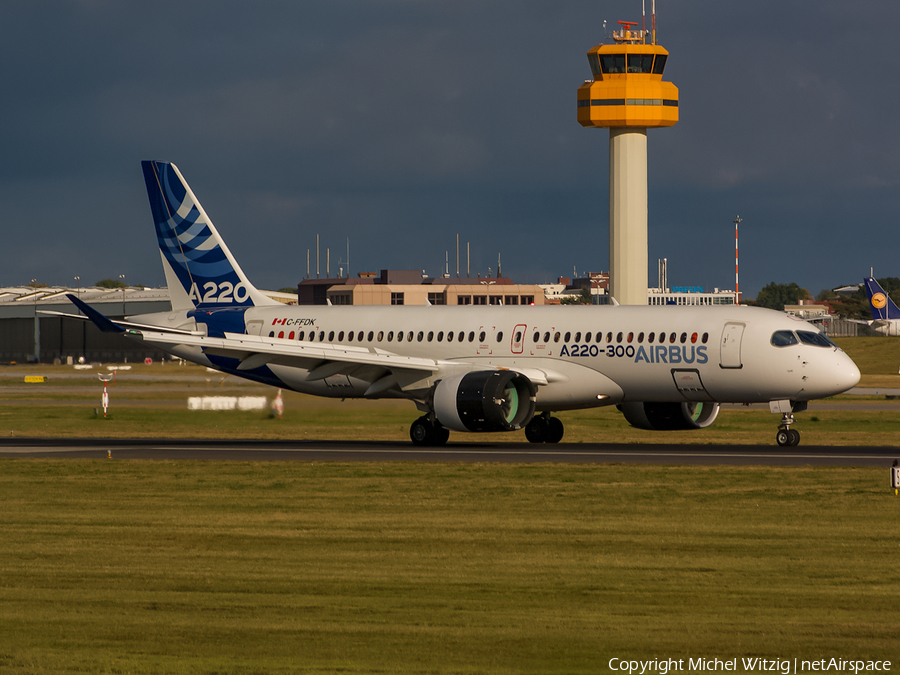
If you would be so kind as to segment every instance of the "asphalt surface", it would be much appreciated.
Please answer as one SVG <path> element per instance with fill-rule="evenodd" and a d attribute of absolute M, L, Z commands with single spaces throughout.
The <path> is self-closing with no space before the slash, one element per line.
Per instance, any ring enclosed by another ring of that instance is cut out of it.
<path fill-rule="evenodd" d="M 612 463 L 710 465 L 826 466 L 887 467 L 900 457 L 900 447 L 847 447 L 841 446 L 780 448 L 776 445 L 764 446 L 621 444 L 534 445 L 527 443 L 501 443 L 490 445 L 451 443 L 439 448 L 417 448 L 408 443 L 320 441 L 264 441 L 125 439 L 78 439 L 0 438 L 0 458 L 91 458 L 169 460 L 246 461 L 315 461 L 368 462 L 397 461 L 532 463 Z"/>

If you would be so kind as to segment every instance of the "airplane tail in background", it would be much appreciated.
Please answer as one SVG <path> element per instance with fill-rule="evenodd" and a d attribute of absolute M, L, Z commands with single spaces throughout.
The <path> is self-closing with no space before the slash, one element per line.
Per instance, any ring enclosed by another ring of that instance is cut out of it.
<path fill-rule="evenodd" d="M 900 319 L 900 310 L 874 278 L 869 277 L 864 280 L 873 320 L 878 321 Z"/>
<path fill-rule="evenodd" d="M 143 161 L 142 166 L 173 309 L 188 310 L 200 306 L 214 307 L 272 305 L 277 303 L 256 289 L 246 277 L 175 164 L 155 161 Z"/>

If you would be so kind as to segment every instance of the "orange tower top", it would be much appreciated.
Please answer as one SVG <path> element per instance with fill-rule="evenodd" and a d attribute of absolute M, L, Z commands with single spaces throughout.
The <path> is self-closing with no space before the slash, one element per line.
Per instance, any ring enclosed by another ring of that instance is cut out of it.
<path fill-rule="evenodd" d="M 613 33 L 613 44 L 596 46 L 586 53 L 594 79 L 586 81 L 577 91 L 577 119 L 582 126 L 603 128 L 616 127 L 671 127 L 678 122 L 678 89 L 673 83 L 661 81 L 669 53 L 662 46 L 645 43 L 648 31 L 631 29 L 638 24 L 620 21 L 621 30 Z"/>

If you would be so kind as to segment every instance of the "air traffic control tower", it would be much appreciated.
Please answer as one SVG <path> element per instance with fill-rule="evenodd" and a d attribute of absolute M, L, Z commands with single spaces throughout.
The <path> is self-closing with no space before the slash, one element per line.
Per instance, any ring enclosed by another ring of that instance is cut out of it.
<path fill-rule="evenodd" d="M 613 33 L 613 43 L 599 45 L 586 52 L 594 79 L 585 82 L 577 91 L 577 120 L 584 127 L 609 128 L 610 293 L 621 305 L 647 305 L 648 265 L 647 128 L 672 126 L 678 122 L 678 91 L 673 83 L 661 81 L 669 52 L 656 43 L 655 22 L 653 31 L 633 30 L 637 23 L 620 21 L 621 30 Z"/>

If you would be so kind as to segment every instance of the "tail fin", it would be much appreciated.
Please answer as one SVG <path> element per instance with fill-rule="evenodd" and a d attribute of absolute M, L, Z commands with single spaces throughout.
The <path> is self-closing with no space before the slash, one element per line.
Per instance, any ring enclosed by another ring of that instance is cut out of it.
<path fill-rule="evenodd" d="M 143 161 L 142 166 L 173 309 L 185 310 L 200 306 L 236 306 L 269 305 L 277 303 L 256 289 L 246 277 L 175 164 L 155 161 Z"/>
<path fill-rule="evenodd" d="M 900 319 L 900 310 L 874 278 L 869 277 L 864 280 L 868 297 L 873 320 Z"/>

